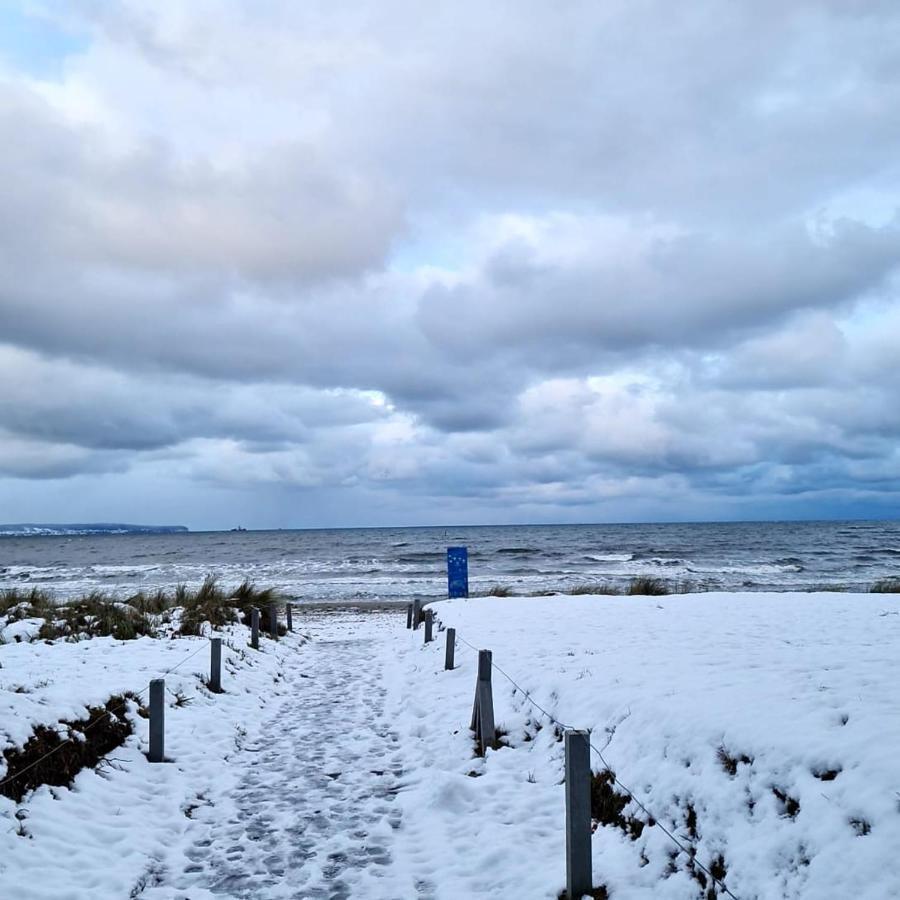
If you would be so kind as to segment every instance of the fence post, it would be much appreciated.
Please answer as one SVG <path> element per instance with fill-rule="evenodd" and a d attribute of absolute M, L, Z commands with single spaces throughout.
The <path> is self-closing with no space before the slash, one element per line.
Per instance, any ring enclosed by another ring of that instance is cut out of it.
<path fill-rule="evenodd" d="M 149 685 L 149 705 L 150 709 L 149 722 L 149 747 L 148 760 L 152 763 L 160 763 L 164 761 L 164 737 L 165 683 L 164 679 L 152 679 Z"/>
<path fill-rule="evenodd" d="M 413 605 L 408 603 L 407 608 L 407 623 L 406 625 L 407 629 L 411 629 L 413 626 L 412 618 L 413 620 Z"/>
<path fill-rule="evenodd" d="M 496 748 L 496 732 L 493 707 L 491 674 L 492 668 L 492 653 L 488 650 L 479 650 L 478 675 L 471 727 L 475 732 L 481 755 L 485 755 L 487 747 Z"/>
<path fill-rule="evenodd" d="M 222 693 L 221 682 L 221 658 L 222 638 L 215 637 L 211 639 L 211 661 L 209 687 L 210 691 L 217 693 Z"/>
<path fill-rule="evenodd" d="M 258 650 L 259 648 L 259 620 L 260 616 L 259 609 L 254 606 L 251 610 L 251 648 Z"/>
<path fill-rule="evenodd" d="M 278 640 L 277 608 L 276 604 L 271 604 L 268 609 L 269 615 L 269 629 L 270 635 L 273 640 Z"/>
<path fill-rule="evenodd" d="M 292 604 L 288 603 L 286 606 L 286 610 L 287 632 L 293 632 L 292 609 Z"/>
<path fill-rule="evenodd" d="M 565 779 L 567 899 L 579 898 L 592 891 L 591 804 L 591 778 L 589 732 L 580 730 L 565 732 Z"/>
<path fill-rule="evenodd" d="M 434 614 L 432 610 L 428 609 L 425 613 L 425 622 L 424 643 L 430 643 L 433 639 L 433 626 Z"/>
<path fill-rule="evenodd" d="M 421 618 L 421 600 L 415 599 L 413 603 L 413 629 L 417 630 L 419 626 Z"/>
<path fill-rule="evenodd" d="M 452 670 L 454 666 L 455 643 L 456 633 L 455 628 L 447 628 L 446 633 L 445 664 L 445 670 Z"/>

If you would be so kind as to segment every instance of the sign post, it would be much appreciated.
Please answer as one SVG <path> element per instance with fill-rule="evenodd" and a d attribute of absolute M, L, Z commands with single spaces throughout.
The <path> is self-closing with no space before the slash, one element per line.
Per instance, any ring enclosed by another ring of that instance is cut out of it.
<path fill-rule="evenodd" d="M 466 547 L 448 547 L 447 552 L 448 598 L 465 598 L 469 597 L 468 572 L 468 559 Z"/>

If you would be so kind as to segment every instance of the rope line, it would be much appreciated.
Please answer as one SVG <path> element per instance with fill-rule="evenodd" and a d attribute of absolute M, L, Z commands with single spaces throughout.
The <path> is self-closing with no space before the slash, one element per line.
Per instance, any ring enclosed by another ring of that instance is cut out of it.
<path fill-rule="evenodd" d="M 698 860 L 694 848 L 686 846 L 648 808 L 635 794 L 633 790 L 621 782 L 599 748 L 589 741 L 590 746 L 612 777 L 613 781 L 646 816 L 649 820 L 659 828 L 679 850 L 687 855 L 693 864 L 703 871 L 721 891 L 734 900 L 739 900 L 721 879 L 717 878 L 710 869 Z M 491 665 L 519 691 L 530 703 L 544 714 L 552 722 L 564 730 L 575 730 L 574 726 L 565 724 L 535 701 L 530 691 L 525 690 L 513 678 L 494 662 L 492 654 Z M 480 650 L 463 637 L 457 631 L 456 636 L 460 641 L 478 654 Z"/>

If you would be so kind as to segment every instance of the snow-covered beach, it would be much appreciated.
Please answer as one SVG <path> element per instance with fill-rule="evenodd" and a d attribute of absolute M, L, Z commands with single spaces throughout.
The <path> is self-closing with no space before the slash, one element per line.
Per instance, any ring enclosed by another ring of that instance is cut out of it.
<path fill-rule="evenodd" d="M 444 631 L 426 646 L 421 631 L 407 631 L 402 612 L 315 611 L 295 616 L 295 633 L 250 651 L 245 626 L 227 626 L 225 694 L 205 690 L 209 654 L 205 638 L 23 642 L 0 645 L 3 748 L 22 745 L 33 726 L 74 719 L 114 694 L 145 689 L 148 681 L 195 653 L 166 677 L 168 764 L 147 763 L 147 721 L 128 707 L 135 731 L 98 769 L 83 769 L 70 788 L 41 786 L 18 803 L 0 797 L 2 896 L 29 898 L 361 897 L 366 898 L 557 897 L 565 884 L 561 725 L 592 729 L 592 743 L 636 798 L 706 866 L 715 864 L 732 894 L 742 899 L 900 897 L 899 727 L 893 672 L 900 653 L 900 608 L 891 594 L 707 594 L 652 597 L 569 596 L 456 600 L 433 605 L 442 625 L 457 628 L 456 669 L 444 672 Z M 690 861 L 627 797 L 622 816 L 645 821 L 643 830 L 600 823 L 593 836 L 594 881 L 614 898 L 701 898 L 708 894 Z M 495 711 L 505 746 L 476 758 L 469 725 L 476 669 L 476 647 L 493 650 Z M 594 753 L 595 772 L 606 764 Z"/>

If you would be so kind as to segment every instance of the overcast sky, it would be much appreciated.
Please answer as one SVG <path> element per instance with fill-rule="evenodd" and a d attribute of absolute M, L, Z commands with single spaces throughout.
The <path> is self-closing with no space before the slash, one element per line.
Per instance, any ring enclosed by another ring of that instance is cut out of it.
<path fill-rule="evenodd" d="M 900 483 L 900 3 L 859 0 L 468 2 L 233 0 L 20 0 L 0 7 L 0 521 L 129 521 L 231 527 L 897 516 Z"/>

